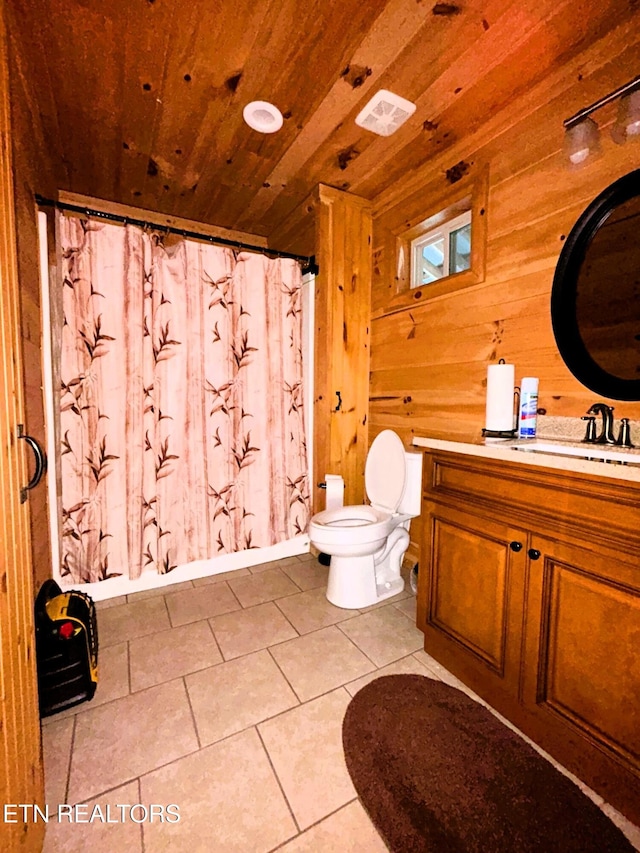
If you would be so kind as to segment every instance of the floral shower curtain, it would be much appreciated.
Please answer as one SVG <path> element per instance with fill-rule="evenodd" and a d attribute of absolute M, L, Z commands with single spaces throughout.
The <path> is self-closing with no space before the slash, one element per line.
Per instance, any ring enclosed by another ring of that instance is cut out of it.
<path fill-rule="evenodd" d="M 61 373 L 62 576 L 69 582 L 86 583 L 123 575 L 135 580 L 148 567 L 165 574 L 179 565 L 232 552 L 271 545 L 305 532 L 310 510 L 303 409 L 301 330 L 301 274 L 298 264 L 146 231 L 138 227 L 57 215 L 58 242 L 61 252 L 63 315 Z"/>

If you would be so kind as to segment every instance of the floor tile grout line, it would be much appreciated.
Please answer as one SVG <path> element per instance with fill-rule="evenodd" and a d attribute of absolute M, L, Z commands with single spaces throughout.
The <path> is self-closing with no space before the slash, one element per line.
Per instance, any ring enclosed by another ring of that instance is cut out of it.
<path fill-rule="evenodd" d="M 226 585 L 237 604 L 239 609 L 243 609 L 243 606 L 228 580 L 219 583 Z M 234 612 L 233 610 L 228 612 Z M 222 615 L 221 613 L 217 615 Z"/>
<path fill-rule="evenodd" d="M 222 664 L 230 662 L 223 658 L 219 661 L 196 669 L 181 673 L 177 673 L 162 681 L 147 685 L 137 690 L 133 691 L 129 695 L 135 696 L 147 690 L 163 686 L 179 679 L 184 678 L 221 666 Z M 98 707 L 102 707 L 125 697 L 117 697 Z"/>
<path fill-rule="evenodd" d="M 291 621 L 287 615 L 278 605 L 278 601 L 274 599 L 273 603 L 274 605 L 296 634 L 298 638 L 302 635 Z M 279 644 L 271 644 L 274 646 Z M 282 642 L 288 642 L 287 640 Z M 297 639 L 295 638 L 289 638 L 292 639 Z"/>
<path fill-rule="evenodd" d="M 376 669 L 380 669 L 382 667 L 376 663 L 368 654 L 361 649 L 353 639 L 348 636 L 345 632 L 341 630 L 340 623 L 339 623 L 334 626 L 339 629 L 346 639 L 350 641 L 359 652 L 365 656 Z"/>
<path fill-rule="evenodd" d="M 304 592 L 304 590 L 300 586 L 294 579 L 289 576 L 285 570 L 285 567 L 280 567 L 280 571 L 297 587 L 300 592 Z"/>
<path fill-rule="evenodd" d="M 299 699 L 298 695 L 292 687 L 291 688 L 294 695 L 297 700 L 297 704 L 277 712 L 260 720 L 249 724 L 243 728 L 223 736 L 223 737 L 209 743 L 206 743 L 200 748 L 205 749 L 217 745 L 230 738 L 245 732 L 251 728 L 259 726 L 304 706 L 341 689 L 345 689 L 348 694 L 347 686 L 372 673 L 370 672 L 362 675 L 343 684 L 337 685 L 319 694 L 304 700 Z M 282 673 L 286 681 L 290 685 L 286 676 Z M 173 760 L 177 761 L 186 755 Z M 263 651 L 269 651 L 269 649 L 264 649 Z M 174 763 L 169 761 L 167 764 Z M 186 753 L 189 755 L 194 753 Z"/>
<path fill-rule="evenodd" d="M 190 694 L 185 676 L 183 676 L 181 680 L 185 691 L 188 705 L 198 745 L 198 751 L 202 751 L 202 742 L 199 731 L 195 714 L 192 703 Z"/>
<path fill-rule="evenodd" d="M 267 598 L 263 600 L 253 602 L 247 605 L 241 605 L 241 609 L 246 610 L 250 609 L 255 606 L 288 598 L 299 595 L 305 591 L 299 590 L 299 589 L 294 592 L 286 593 L 282 595 L 278 595 L 272 598 Z"/>
<path fill-rule="evenodd" d="M 292 806 L 287 796 L 282 783 L 275 767 L 268 749 L 257 724 L 254 727 L 263 749 L 266 755 L 267 759 L 291 816 L 298 833 L 286 841 L 290 841 L 302 832 Z"/>
<path fill-rule="evenodd" d="M 131 660 L 131 653 L 130 644 L 131 640 L 127 640 L 126 646 L 127 654 L 127 670 L 128 692 L 127 696 L 133 694 L 132 685 Z"/>
<path fill-rule="evenodd" d="M 77 719 L 77 715 L 74 715 L 74 719 L 72 727 L 71 739 L 68 759 L 64 795 L 64 802 L 68 803 L 69 792 L 71 777 L 71 772 L 75 743 Z"/>
<path fill-rule="evenodd" d="M 79 799 L 74 802 L 69 804 L 73 806 L 80 804 L 88 804 L 89 801 L 95 801 L 109 797 L 114 791 L 140 780 L 142 776 L 131 776 L 121 782 L 99 792 L 91 795 L 82 799 Z M 168 762 L 165 766 L 167 766 L 172 762 Z"/>
<path fill-rule="evenodd" d="M 299 832 L 299 835 L 294 837 L 295 838 L 305 834 L 314 828 L 335 815 L 339 812 L 355 802 L 359 802 L 359 797 L 355 796 L 330 812 L 307 827 Z M 294 839 L 287 839 L 276 847 L 271 849 L 266 853 L 276 853 L 290 843 Z"/>
<path fill-rule="evenodd" d="M 144 823 L 140 823 L 139 827 L 140 831 L 141 853 L 145 853 Z M 141 780 L 139 776 L 136 778 L 138 793 L 138 802 L 142 804 L 142 791 Z"/>
<path fill-rule="evenodd" d="M 115 642 L 106 645 L 102 644 L 102 648 L 110 648 L 122 642 L 131 642 L 169 631 L 174 630 L 201 622 L 230 614 L 248 610 L 269 603 L 275 604 L 279 610 L 299 636 L 307 636 L 328 627 L 350 621 L 358 616 L 367 614 L 360 611 L 356 611 L 338 622 L 334 622 L 314 628 L 310 631 L 300 632 L 291 621 L 284 611 L 277 605 L 279 601 L 301 594 L 300 592 L 280 596 L 276 599 L 269 599 L 245 607 L 241 605 L 236 609 L 223 612 L 174 625 L 171 621 L 169 625 L 160 626 L 142 634 L 131 637 L 125 640 L 121 639 Z M 303 594 L 314 590 L 304 590 Z"/>
<path fill-rule="evenodd" d="M 224 655 L 221 647 L 216 636 L 212 623 L 212 619 L 217 617 L 210 617 L 205 620 L 207 623 L 213 639 L 215 645 L 221 658 L 221 662 L 226 662 L 226 659 Z M 191 673 L 185 673 L 186 675 Z M 218 614 L 221 615 L 226 615 L 224 614 Z"/>
<path fill-rule="evenodd" d="M 271 648 L 275 646 L 267 647 L 266 650 L 291 690 L 298 701 L 298 705 L 304 704 L 301 699 L 297 692 L 294 688 L 286 674 L 283 670 L 274 656 L 271 652 Z"/>
<path fill-rule="evenodd" d="M 167 596 L 166 594 L 163 594 L 162 597 L 169 622 L 170 627 L 175 627 L 172 620 L 170 610 L 168 605 Z"/>

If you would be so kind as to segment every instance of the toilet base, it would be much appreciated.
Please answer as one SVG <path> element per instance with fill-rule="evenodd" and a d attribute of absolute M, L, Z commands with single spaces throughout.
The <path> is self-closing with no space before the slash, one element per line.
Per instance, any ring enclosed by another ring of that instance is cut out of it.
<path fill-rule="evenodd" d="M 380 584 L 376 584 L 376 574 L 373 555 L 354 557 L 343 557 L 332 555 L 326 596 L 330 603 L 344 609 L 357 609 L 364 608 L 402 592 L 405 584 L 404 579 L 400 576 L 389 579 Z"/>

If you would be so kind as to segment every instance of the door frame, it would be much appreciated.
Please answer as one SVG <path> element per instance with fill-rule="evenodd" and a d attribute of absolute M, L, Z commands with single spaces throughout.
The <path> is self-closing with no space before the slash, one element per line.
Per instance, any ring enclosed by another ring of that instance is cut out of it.
<path fill-rule="evenodd" d="M 29 504 L 20 502 L 20 489 L 28 480 L 24 443 L 18 441 L 18 425 L 24 423 L 23 369 L 20 332 L 20 312 L 12 148 L 7 37 L 3 6 L 0 6 L 0 724 L 0 797 L 3 805 L 22 804 L 44 806 L 42 752 L 36 676 L 33 580 L 30 538 Z M 16 809 L 7 823 L 1 815 L 3 837 L 12 851 L 40 851 L 44 838 L 45 823 L 22 819 L 23 811 Z"/>

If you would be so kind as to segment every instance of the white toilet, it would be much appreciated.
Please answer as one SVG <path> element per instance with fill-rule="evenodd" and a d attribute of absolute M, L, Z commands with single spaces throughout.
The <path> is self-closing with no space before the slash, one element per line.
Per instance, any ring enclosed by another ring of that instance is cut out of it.
<path fill-rule="evenodd" d="M 320 512 L 312 517 L 308 528 L 311 544 L 320 551 L 331 556 L 327 595 L 328 600 L 338 607 L 350 609 L 362 608 L 399 593 L 405 587 L 401 574 L 402 560 L 410 542 L 409 531 L 410 519 L 419 516 L 421 503 L 422 453 L 406 452 L 399 436 L 393 430 L 384 430 L 375 437 L 368 454 L 365 469 L 365 486 L 370 505 L 345 506 Z"/>

